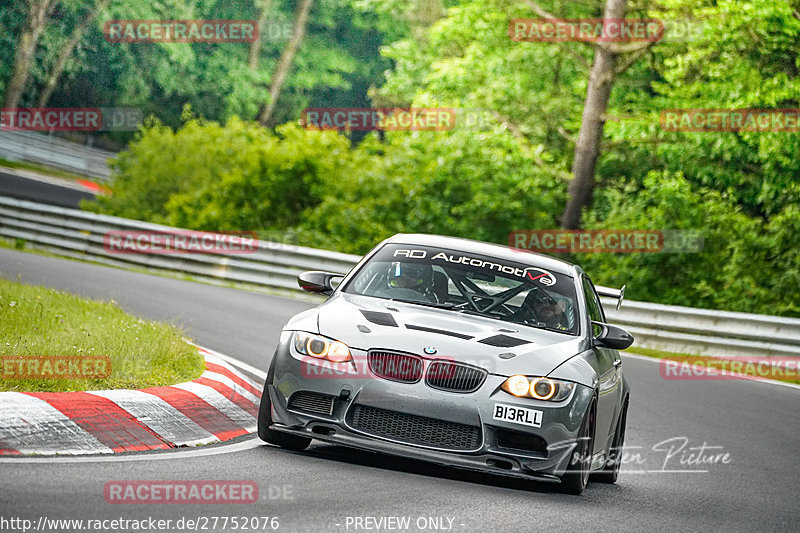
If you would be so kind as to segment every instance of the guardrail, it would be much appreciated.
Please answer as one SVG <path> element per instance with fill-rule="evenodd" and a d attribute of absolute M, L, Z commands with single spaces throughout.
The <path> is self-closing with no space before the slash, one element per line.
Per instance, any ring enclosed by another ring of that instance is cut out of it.
<path fill-rule="evenodd" d="M 624 327 L 632 333 L 636 340 L 634 345 L 674 352 L 718 356 L 800 356 L 800 319 L 766 315 L 720 311 L 640 302 L 625 300 L 619 310 L 614 310 L 615 300 L 602 301 L 610 322 Z"/>
<path fill-rule="evenodd" d="M 358 256 L 281 243 L 258 241 L 258 249 L 253 253 L 224 255 L 206 254 L 157 255 L 153 254 L 113 254 L 104 249 L 104 235 L 110 230 L 128 230 L 173 232 L 176 228 L 77 210 L 0 197 L 0 235 L 10 239 L 21 239 L 37 247 L 42 247 L 61 255 L 121 266 L 134 266 L 183 273 L 211 280 L 251 284 L 260 286 L 299 291 L 295 276 L 306 270 L 322 270 L 345 273 L 359 260 Z M 626 300 L 619 311 L 615 309 L 615 300 L 604 300 L 604 306 L 610 322 L 626 327 L 637 338 L 634 345 L 676 352 L 720 356 L 800 356 L 800 319 L 718 311 L 646 303 Z"/>
<path fill-rule="evenodd" d="M 107 160 L 114 157 L 116 153 L 85 146 L 43 134 L 31 132 L 0 131 L 0 157 L 10 160 L 31 162 L 45 165 L 89 177 L 97 178 L 103 181 L 109 180 L 111 175 Z"/>

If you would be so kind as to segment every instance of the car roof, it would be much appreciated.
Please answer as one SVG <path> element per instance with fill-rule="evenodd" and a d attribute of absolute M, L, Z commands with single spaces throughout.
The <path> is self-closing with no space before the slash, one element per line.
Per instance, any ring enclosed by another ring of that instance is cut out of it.
<path fill-rule="evenodd" d="M 576 265 L 559 259 L 521 249 L 517 249 L 502 245 L 483 242 L 475 240 L 456 237 L 426 234 L 397 234 L 384 241 L 384 243 L 418 245 L 445 248 L 455 251 L 485 255 L 495 258 L 542 268 L 555 272 L 572 276 L 576 276 L 580 270 Z"/>

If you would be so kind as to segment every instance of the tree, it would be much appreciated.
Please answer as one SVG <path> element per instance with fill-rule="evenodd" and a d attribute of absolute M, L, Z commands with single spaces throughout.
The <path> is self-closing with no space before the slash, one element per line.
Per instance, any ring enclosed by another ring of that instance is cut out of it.
<path fill-rule="evenodd" d="M 257 0 L 256 4 L 258 8 L 258 16 L 257 23 L 258 33 L 257 37 L 251 44 L 249 50 L 248 65 L 251 70 L 256 70 L 258 66 L 262 45 L 264 38 L 264 31 L 267 24 L 274 0 Z"/>
<path fill-rule="evenodd" d="M 4 98 L 4 108 L 16 108 L 28 79 L 36 46 L 46 26 L 48 17 L 57 4 L 59 0 L 27 0 L 27 16 L 26 23 L 21 32 L 17 42 L 12 75 L 6 87 Z"/>
<path fill-rule="evenodd" d="M 582 208 L 590 203 L 595 180 L 595 172 L 605 122 L 603 115 L 607 109 L 612 86 L 616 72 L 617 54 L 604 46 L 597 46 L 589 76 L 581 126 L 576 144 L 572 168 L 573 178 L 568 187 L 569 195 L 561 220 L 562 227 L 569 229 L 577 229 L 580 225 Z M 624 17 L 626 4 L 626 0 L 607 0 L 604 12 L 604 19 L 619 19 Z"/>
<path fill-rule="evenodd" d="M 604 115 L 608 107 L 612 87 L 617 76 L 632 65 L 656 40 L 648 42 L 625 45 L 598 42 L 594 43 L 594 58 L 589 74 L 580 130 L 576 141 L 572 169 L 573 177 L 568 186 L 569 196 L 561 220 L 562 227 L 568 229 L 576 229 L 580 227 L 582 209 L 590 203 L 595 183 L 595 175 L 605 123 Z M 606 0 L 603 15 L 604 19 L 619 20 L 625 17 L 627 0 Z M 534 12 L 547 19 L 553 20 L 557 18 L 547 12 L 531 0 L 524 0 Z M 618 57 L 627 52 L 633 53 L 626 60 L 618 64 Z"/>
<path fill-rule="evenodd" d="M 292 36 L 282 54 L 270 84 L 270 99 L 266 106 L 259 117 L 259 122 L 264 125 L 269 125 L 280 95 L 298 49 L 304 37 L 313 0 L 300 0 L 295 19 Z"/>
<path fill-rule="evenodd" d="M 96 2 L 83 17 L 81 23 L 75 27 L 64 46 L 59 51 L 58 57 L 39 95 L 38 102 L 38 107 L 45 107 L 51 96 L 73 52 L 82 39 L 88 27 L 93 23 L 99 12 L 103 10 L 110 0 L 97 0 Z"/>

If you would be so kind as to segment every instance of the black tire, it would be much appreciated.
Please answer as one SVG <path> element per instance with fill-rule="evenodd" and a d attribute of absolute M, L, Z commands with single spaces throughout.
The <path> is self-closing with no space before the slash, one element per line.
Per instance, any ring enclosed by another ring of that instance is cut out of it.
<path fill-rule="evenodd" d="M 628 401 L 626 397 L 619 419 L 612 447 L 609 453 L 609 459 L 602 471 L 592 474 L 592 481 L 611 484 L 616 483 L 621 465 L 625 434 L 628 405 Z"/>
<path fill-rule="evenodd" d="M 559 486 L 561 492 L 574 495 L 578 495 L 582 493 L 588 484 L 591 465 L 591 458 L 593 450 L 596 410 L 596 400 L 594 397 L 590 403 L 584 416 L 578 436 L 578 445 L 573 453 L 565 474 L 561 476 L 561 482 Z"/>
<path fill-rule="evenodd" d="M 301 451 L 307 448 L 313 439 L 284 433 L 269 429 L 272 424 L 271 411 L 271 402 L 267 385 L 272 383 L 274 374 L 274 357 L 273 362 L 270 367 L 264 387 L 259 408 L 258 419 L 258 434 L 260 439 L 270 444 L 276 445 L 283 448 L 295 451 Z"/>

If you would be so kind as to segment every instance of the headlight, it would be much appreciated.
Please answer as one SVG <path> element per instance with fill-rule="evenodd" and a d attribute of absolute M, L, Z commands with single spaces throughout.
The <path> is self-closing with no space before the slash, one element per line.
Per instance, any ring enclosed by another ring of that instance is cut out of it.
<path fill-rule="evenodd" d="M 551 379 L 544 377 L 528 377 L 520 375 L 515 375 L 508 378 L 501 387 L 506 392 L 515 396 L 551 401 L 560 401 L 566 399 L 571 393 L 574 387 L 574 383 Z"/>
<path fill-rule="evenodd" d="M 333 362 L 346 362 L 351 360 L 351 355 L 348 346 L 341 342 L 328 339 L 324 337 L 303 332 L 296 332 L 294 336 L 294 346 L 296 351 L 302 354 L 321 359 L 326 359 Z"/>

